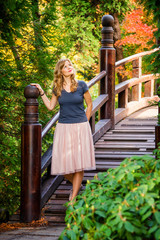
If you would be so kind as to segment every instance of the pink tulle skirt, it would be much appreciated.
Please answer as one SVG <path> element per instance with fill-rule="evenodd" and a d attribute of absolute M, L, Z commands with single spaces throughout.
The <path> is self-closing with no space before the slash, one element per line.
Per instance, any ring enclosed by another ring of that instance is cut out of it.
<path fill-rule="evenodd" d="M 57 123 L 54 135 L 53 149 L 51 165 L 51 175 L 63 175 L 81 171 L 84 170 L 91 170 L 96 169 L 95 162 L 94 146 L 93 143 L 92 135 L 90 127 L 88 120 L 87 122 L 68 124 Z"/>

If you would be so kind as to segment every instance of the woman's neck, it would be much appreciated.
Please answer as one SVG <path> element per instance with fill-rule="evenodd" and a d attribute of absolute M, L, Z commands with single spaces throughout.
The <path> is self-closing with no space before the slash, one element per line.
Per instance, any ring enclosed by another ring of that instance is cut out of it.
<path fill-rule="evenodd" d="M 64 82 L 62 82 L 66 85 L 71 85 L 71 80 L 70 76 L 68 77 L 64 77 Z"/>

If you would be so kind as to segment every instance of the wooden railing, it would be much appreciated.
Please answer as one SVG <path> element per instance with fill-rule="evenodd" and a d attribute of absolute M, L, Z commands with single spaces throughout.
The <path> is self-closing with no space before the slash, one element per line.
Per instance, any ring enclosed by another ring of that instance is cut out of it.
<path fill-rule="evenodd" d="M 102 19 L 102 46 L 100 50 L 100 73 L 88 83 L 88 87 L 90 88 L 97 83 L 99 83 L 99 95 L 95 101 L 94 99 L 90 123 L 93 135 L 93 141 L 96 142 L 108 129 L 113 129 L 116 123 L 126 116 L 139 109 L 148 106 L 150 100 L 158 100 L 158 97 L 154 93 L 154 81 L 157 77 L 153 74 L 142 76 L 141 73 L 141 57 L 160 49 L 155 49 L 151 51 L 134 55 L 125 59 L 119 61 L 115 63 L 115 50 L 113 47 L 113 30 L 112 26 L 114 21 L 113 17 L 109 15 L 105 15 Z M 39 153 L 42 139 L 56 123 L 59 117 L 59 112 L 54 115 L 41 132 L 41 127 L 38 121 L 38 105 L 37 98 L 39 94 L 37 89 L 34 86 L 28 85 L 25 90 L 26 103 L 25 118 L 25 122 L 22 127 L 22 174 L 21 209 L 21 220 L 24 222 L 29 222 L 38 219 L 40 215 L 40 210 L 56 189 L 63 180 L 63 176 L 50 176 L 50 167 L 52 155 L 52 144 L 44 154 L 41 160 L 41 154 Z M 133 78 L 115 86 L 115 68 L 131 61 L 133 62 Z M 115 96 L 118 95 L 118 107 L 115 111 Z M 97 124 L 95 120 L 95 115 L 98 110 L 99 112 L 99 118 Z M 131 97 L 130 102 L 128 99 L 128 89 L 131 90 Z M 40 174 L 46 172 L 42 179 L 40 185 Z M 144 83 L 144 96 L 142 96 L 142 83 Z M 38 149 L 38 153 L 37 150 L 35 155 L 32 150 Z"/>
<path fill-rule="evenodd" d="M 118 109 L 116 109 L 115 114 L 115 124 L 123 118 L 140 109 L 148 106 L 154 101 L 158 101 L 159 99 L 156 93 L 157 89 L 155 80 L 160 77 L 159 76 L 159 75 L 152 74 L 142 75 L 142 57 L 150 54 L 160 50 L 160 48 L 157 48 L 150 51 L 148 51 L 137 54 L 131 56 L 121 60 L 115 63 L 115 67 L 118 67 L 125 64 L 129 62 L 132 62 L 133 69 L 132 70 L 132 76 L 133 78 L 120 83 L 115 87 L 115 96 L 118 95 Z M 143 87 L 142 85 L 143 82 Z M 129 94 L 130 91 L 130 96 Z"/>

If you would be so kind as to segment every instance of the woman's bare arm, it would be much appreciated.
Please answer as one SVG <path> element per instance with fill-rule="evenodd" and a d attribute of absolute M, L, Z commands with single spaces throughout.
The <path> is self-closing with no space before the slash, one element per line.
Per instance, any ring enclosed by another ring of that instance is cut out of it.
<path fill-rule="evenodd" d="M 44 91 L 39 84 L 33 83 L 30 85 L 36 86 L 38 89 L 40 93 L 40 97 L 41 96 L 44 103 L 48 110 L 50 110 L 50 111 L 54 109 L 57 103 L 57 95 L 56 97 L 53 93 L 52 96 L 51 100 L 49 100 L 47 96 L 46 96 Z"/>
<path fill-rule="evenodd" d="M 45 95 L 41 96 L 44 103 L 48 110 L 50 110 L 50 111 L 54 109 L 57 103 L 57 97 L 53 94 L 52 93 L 52 97 L 50 101 L 47 96 L 44 94 Z"/>
<path fill-rule="evenodd" d="M 84 98 L 87 105 L 86 114 L 88 121 L 90 120 L 92 109 L 92 99 L 90 94 L 88 90 L 87 92 L 84 93 Z"/>

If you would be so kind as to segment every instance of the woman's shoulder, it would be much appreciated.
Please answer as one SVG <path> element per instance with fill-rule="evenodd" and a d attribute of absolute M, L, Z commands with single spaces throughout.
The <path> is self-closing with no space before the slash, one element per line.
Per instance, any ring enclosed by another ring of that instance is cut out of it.
<path fill-rule="evenodd" d="M 78 80 L 78 85 L 84 87 L 82 86 L 87 85 L 86 82 L 82 80 Z"/>
<path fill-rule="evenodd" d="M 78 81 L 78 85 L 79 89 L 81 89 L 83 92 L 84 94 L 87 90 L 88 91 L 89 88 L 88 87 L 85 81 L 81 80 L 82 81 Z"/>

